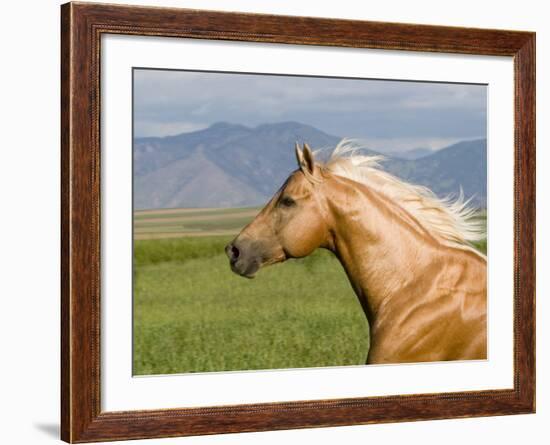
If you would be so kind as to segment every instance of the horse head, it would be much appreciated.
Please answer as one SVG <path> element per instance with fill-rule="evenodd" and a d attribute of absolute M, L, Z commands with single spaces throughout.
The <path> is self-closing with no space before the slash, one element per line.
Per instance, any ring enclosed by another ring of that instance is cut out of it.
<path fill-rule="evenodd" d="M 307 256 L 324 243 L 329 235 L 323 208 L 323 199 L 316 186 L 323 181 L 323 172 L 315 162 L 311 149 L 305 143 L 303 150 L 296 144 L 296 155 L 299 168 L 290 175 L 282 186 L 259 213 L 251 223 L 247 225 L 225 249 L 233 272 L 245 277 L 252 278 L 261 267 L 285 261 L 289 258 L 298 258 Z"/>

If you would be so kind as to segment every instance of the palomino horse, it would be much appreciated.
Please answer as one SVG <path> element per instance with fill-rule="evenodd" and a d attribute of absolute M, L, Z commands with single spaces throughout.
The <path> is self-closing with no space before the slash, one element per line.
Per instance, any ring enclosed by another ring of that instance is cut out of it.
<path fill-rule="evenodd" d="M 342 142 L 335 148 L 327 162 L 318 164 L 306 143 L 303 152 L 297 144 L 296 153 L 299 167 L 259 213 L 226 248 L 232 270 L 237 274 L 250 278 L 263 266 L 309 255 L 319 246 L 334 253 L 344 268 L 369 322 L 371 341 L 367 364 L 476 359 L 486 359 L 486 258 L 470 246 L 469 242 L 482 239 L 485 233 L 473 217 L 475 211 L 468 208 L 461 195 L 457 201 L 441 200 L 426 188 L 407 183 L 381 170 L 378 165 L 378 157 L 362 156 L 348 143 Z"/>

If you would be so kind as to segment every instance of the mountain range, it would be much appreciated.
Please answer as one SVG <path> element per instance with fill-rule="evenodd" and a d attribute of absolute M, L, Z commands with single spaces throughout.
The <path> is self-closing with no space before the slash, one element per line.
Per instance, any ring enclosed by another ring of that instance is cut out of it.
<path fill-rule="evenodd" d="M 264 204 L 282 184 L 291 171 L 296 169 L 294 142 L 306 142 L 313 148 L 333 147 L 340 141 L 340 137 L 325 133 L 311 126 L 295 122 L 285 122 L 261 125 L 252 128 L 241 125 L 219 122 L 203 130 L 171 136 L 134 138 L 134 209 L 190 207 L 244 207 Z M 461 187 L 466 197 L 472 197 L 472 205 L 485 208 L 487 186 L 486 139 L 470 141 L 464 141 L 436 151 L 421 148 L 403 152 L 386 152 L 382 167 L 389 172 L 410 182 L 427 186 L 441 197 L 451 194 L 457 195 Z M 371 150 L 365 150 L 371 154 L 378 154 Z"/>

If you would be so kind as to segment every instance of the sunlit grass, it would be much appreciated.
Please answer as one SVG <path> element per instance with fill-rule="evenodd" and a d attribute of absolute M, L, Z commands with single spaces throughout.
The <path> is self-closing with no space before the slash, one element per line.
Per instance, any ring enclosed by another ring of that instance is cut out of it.
<path fill-rule="evenodd" d="M 319 251 L 306 259 L 287 262 L 261 271 L 253 281 L 237 276 L 230 271 L 223 247 L 228 240 L 224 237 L 136 241 L 136 258 L 134 298 L 134 374 L 155 374 L 254 369 L 290 368 L 364 364 L 368 348 L 368 325 L 358 302 L 339 263 L 329 252 Z"/>

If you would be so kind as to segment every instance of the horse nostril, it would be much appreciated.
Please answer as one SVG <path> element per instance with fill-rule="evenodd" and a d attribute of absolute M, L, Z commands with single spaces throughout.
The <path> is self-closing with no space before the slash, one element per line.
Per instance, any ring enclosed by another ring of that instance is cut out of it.
<path fill-rule="evenodd" d="M 240 255 L 240 251 L 239 250 L 234 244 L 230 243 L 225 247 L 225 251 L 230 260 L 230 261 L 234 262 L 238 259 Z"/>

